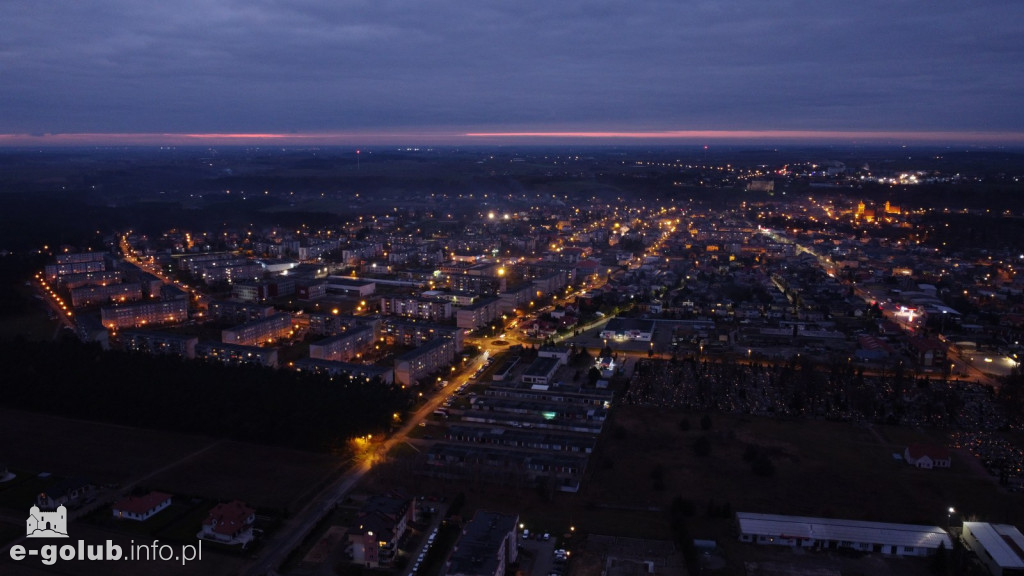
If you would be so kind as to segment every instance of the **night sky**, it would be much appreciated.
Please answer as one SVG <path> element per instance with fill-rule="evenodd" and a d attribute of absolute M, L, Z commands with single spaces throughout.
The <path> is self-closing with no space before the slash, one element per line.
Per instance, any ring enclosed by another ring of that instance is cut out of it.
<path fill-rule="evenodd" d="M 453 142 L 543 139 L 535 133 L 563 132 L 568 139 L 602 136 L 655 136 L 668 139 L 765 138 L 909 139 L 1024 143 L 1024 3 L 1020 0 L 773 0 L 623 0 L 467 1 L 445 0 L 86 0 L 8 0 L 0 4 L 0 144 L 136 141 L 231 140 L 233 135 L 276 135 L 281 141 L 372 142 L 396 141 Z M 516 137 L 465 136 L 482 133 L 528 133 Z"/>

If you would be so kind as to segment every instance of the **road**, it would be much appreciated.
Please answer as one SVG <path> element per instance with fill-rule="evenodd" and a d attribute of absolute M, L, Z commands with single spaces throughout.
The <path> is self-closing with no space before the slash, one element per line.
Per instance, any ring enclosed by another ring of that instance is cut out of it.
<path fill-rule="evenodd" d="M 374 458 L 357 459 L 352 467 L 319 493 L 300 511 L 285 523 L 264 545 L 256 561 L 241 571 L 248 576 L 258 576 L 274 574 L 290 553 L 297 548 L 318 523 L 333 510 L 336 504 L 342 501 L 372 468 Z M 373 447 L 376 454 L 387 454 L 393 446 L 406 442 L 411 431 L 455 392 L 484 361 L 482 354 L 446 387 L 423 405 L 397 430 L 386 439 Z"/>

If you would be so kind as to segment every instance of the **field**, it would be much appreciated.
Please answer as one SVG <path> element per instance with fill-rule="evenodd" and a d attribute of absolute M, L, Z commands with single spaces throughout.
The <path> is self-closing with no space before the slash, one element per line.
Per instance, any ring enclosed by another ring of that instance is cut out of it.
<path fill-rule="evenodd" d="M 12 410 L 0 410 L 0 454 L 12 470 L 46 471 L 61 477 L 77 476 L 87 478 L 95 484 L 123 484 L 141 479 L 140 486 L 181 495 L 192 495 L 213 499 L 241 499 L 254 506 L 284 512 L 290 510 L 327 480 L 343 463 L 337 457 L 288 449 L 257 445 L 69 419 Z M 28 480 L 19 478 L 12 482 L 16 485 Z M 6 504 L 0 491 L 0 505 Z"/>
<path fill-rule="evenodd" d="M 309 453 L 288 449 L 226 441 L 197 456 L 154 477 L 149 483 L 175 493 L 198 494 L 204 497 L 223 500 L 236 498 L 261 508 L 267 508 L 284 513 L 294 511 L 319 488 L 323 486 L 343 462 L 329 455 Z"/>
<path fill-rule="evenodd" d="M 61 476 L 80 476 L 88 478 L 95 483 L 120 483 L 177 460 L 210 444 L 212 439 L 98 423 L 12 410 L 0 409 L 0 454 L 5 464 L 13 468 L 48 472 Z"/>

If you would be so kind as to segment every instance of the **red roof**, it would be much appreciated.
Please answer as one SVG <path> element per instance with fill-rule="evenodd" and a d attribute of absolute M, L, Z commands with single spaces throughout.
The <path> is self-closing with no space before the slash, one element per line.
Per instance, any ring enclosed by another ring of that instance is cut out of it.
<path fill-rule="evenodd" d="M 231 502 L 219 504 L 212 509 L 204 522 L 204 526 L 211 526 L 213 532 L 229 535 L 234 535 L 246 527 L 249 523 L 249 518 L 254 517 L 255 511 L 247 506 L 241 501 L 236 500 Z"/>
<path fill-rule="evenodd" d="M 172 495 L 160 492 L 152 492 L 143 496 L 130 496 L 116 502 L 113 507 L 114 510 L 138 515 L 142 515 L 158 506 L 165 501 L 171 500 Z"/>
<path fill-rule="evenodd" d="M 915 337 L 909 339 L 909 344 L 918 351 L 923 353 L 929 351 L 945 351 L 947 346 L 936 338 L 928 337 Z"/>
<path fill-rule="evenodd" d="M 594 269 L 598 267 L 599 263 L 595 261 L 591 260 L 584 260 L 576 263 L 576 269 Z"/>
<path fill-rule="evenodd" d="M 933 460 L 948 460 L 950 457 L 949 451 L 943 447 L 931 445 L 914 444 L 907 447 L 909 456 L 915 461 L 925 456 L 929 457 Z"/>

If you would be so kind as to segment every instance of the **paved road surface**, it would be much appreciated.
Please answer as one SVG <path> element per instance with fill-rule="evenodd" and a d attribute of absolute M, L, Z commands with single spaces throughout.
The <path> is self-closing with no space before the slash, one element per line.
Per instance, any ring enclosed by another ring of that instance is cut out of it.
<path fill-rule="evenodd" d="M 274 574 L 292 550 L 299 546 L 320 520 L 330 513 L 336 504 L 344 499 L 372 467 L 372 460 L 368 458 L 357 461 L 351 468 L 318 494 L 299 512 L 285 523 L 265 544 L 257 560 L 241 571 L 248 576 L 260 576 Z M 435 410 L 463 384 L 484 360 L 481 356 L 440 393 L 430 400 L 408 419 L 404 425 L 378 446 L 374 446 L 377 454 L 386 454 L 393 446 L 405 442 L 410 432 L 423 420 Z"/>

